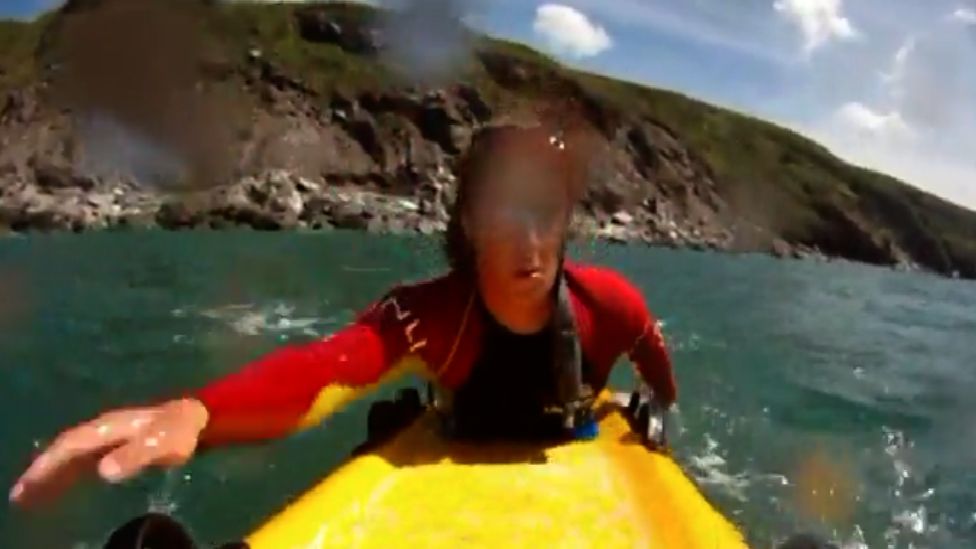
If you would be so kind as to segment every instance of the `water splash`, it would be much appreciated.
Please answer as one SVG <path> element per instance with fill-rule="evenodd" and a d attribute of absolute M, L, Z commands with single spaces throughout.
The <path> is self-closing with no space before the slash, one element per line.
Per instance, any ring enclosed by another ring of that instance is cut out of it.
<path fill-rule="evenodd" d="M 296 335 L 315 337 L 324 336 L 327 328 L 335 324 L 335 317 L 296 316 L 296 306 L 282 302 L 273 302 L 265 305 L 249 304 L 233 304 L 200 310 L 197 314 L 204 318 L 219 321 L 239 335 L 248 336 L 273 335 L 286 337 Z M 188 312 L 180 308 L 170 312 L 175 317 L 184 318 Z"/>
<path fill-rule="evenodd" d="M 917 480 L 915 470 L 910 461 L 910 453 L 916 444 L 902 431 L 883 426 L 882 433 L 884 444 L 884 453 L 889 459 L 893 479 L 891 492 L 893 499 L 890 523 L 882 535 L 889 547 L 913 546 L 915 542 L 923 542 L 928 534 L 933 534 L 938 530 L 938 526 L 932 522 L 927 502 L 936 494 L 936 489 Z"/>
<path fill-rule="evenodd" d="M 870 549 L 870 546 L 866 542 L 863 531 L 860 525 L 855 525 L 854 530 L 849 540 L 841 544 L 841 549 Z"/>
<path fill-rule="evenodd" d="M 147 505 L 148 512 L 172 515 L 178 510 L 179 506 L 175 496 L 175 490 L 179 482 L 179 478 L 173 469 L 164 473 L 162 485 L 159 490 L 149 495 Z"/>
<path fill-rule="evenodd" d="M 705 433 L 705 450 L 699 455 L 691 456 L 688 461 L 692 469 L 692 473 L 697 482 L 703 485 L 718 487 L 725 494 L 741 502 L 749 501 L 745 493 L 751 484 L 747 474 L 743 473 L 730 474 L 727 470 L 727 461 L 719 452 L 719 444 L 710 434 Z"/>
<path fill-rule="evenodd" d="M 917 534 L 922 534 L 926 532 L 928 522 L 927 517 L 927 510 L 923 505 L 913 510 L 907 510 L 897 514 L 893 518 L 894 524 Z"/>

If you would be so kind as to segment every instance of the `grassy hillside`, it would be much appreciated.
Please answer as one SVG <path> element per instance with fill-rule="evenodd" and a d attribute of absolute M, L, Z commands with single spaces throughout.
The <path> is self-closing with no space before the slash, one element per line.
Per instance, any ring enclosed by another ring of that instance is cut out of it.
<path fill-rule="evenodd" d="M 43 29 L 49 21 L 50 17 L 46 17 L 33 22 L 9 21 L 0 20 L 0 91 L 4 91 L 27 84 L 35 80 L 37 76 L 37 70 L 34 54 L 37 49 Z"/>
<path fill-rule="evenodd" d="M 935 270 L 976 276 L 976 214 L 882 174 L 849 165 L 818 144 L 784 128 L 675 93 L 572 70 L 523 45 L 485 37 L 472 37 L 475 53 L 456 77 L 477 88 L 494 105 L 540 96 L 571 98 L 583 104 L 595 124 L 612 134 L 619 120 L 647 117 L 671 129 L 680 140 L 689 145 L 711 170 L 720 192 L 731 207 L 732 223 L 760 227 L 759 233 L 770 233 L 789 241 L 816 246 L 831 254 L 883 261 L 877 248 L 896 245 Z M 388 89 L 399 84 L 395 73 L 380 56 L 350 53 L 336 45 L 303 39 L 298 21 L 309 5 L 228 3 L 201 12 L 208 57 L 231 68 L 241 64 L 251 50 L 260 50 L 261 55 L 325 100 L 337 92 L 348 94 Z M 58 18 L 54 13 L 31 23 L 0 22 L 0 92 L 34 82 L 44 73 L 47 60 L 56 58 L 57 33 L 50 30 Z M 330 17 L 348 27 L 372 25 L 382 16 L 374 9 L 357 4 L 332 3 L 329 8 Z M 850 239 L 851 227 L 870 235 L 860 239 Z"/>

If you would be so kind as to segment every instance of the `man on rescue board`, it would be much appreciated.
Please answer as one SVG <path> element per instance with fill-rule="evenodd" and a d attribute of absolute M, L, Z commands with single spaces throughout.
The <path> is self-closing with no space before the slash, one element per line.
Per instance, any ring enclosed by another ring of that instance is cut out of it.
<path fill-rule="evenodd" d="M 532 426 L 541 409 L 557 399 L 558 376 L 550 365 L 562 342 L 554 335 L 561 320 L 570 319 L 581 379 L 594 392 L 604 388 L 615 360 L 624 355 L 632 360 L 660 406 L 667 408 L 676 400 L 676 386 L 664 340 L 639 291 L 622 276 L 608 269 L 569 262 L 563 257 L 573 208 L 584 189 L 586 163 L 571 142 L 542 128 L 506 127 L 485 129 L 476 136 L 459 169 L 458 189 L 445 242 L 450 271 L 440 278 L 394 288 L 342 330 L 320 341 L 280 349 L 192 394 L 155 405 L 111 411 L 62 433 L 37 457 L 9 492 L 11 501 L 24 503 L 62 488 L 82 464 L 97 463 L 98 474 L 108 482 L 120 482 L 151 466 L 175 467 L 186 462 L 200 447 L 274 439 L 313 425 L 342 405 L 369 389 L 406 371 L 420 372 L 452 395 L 452 413 L 463 428 L 476 432 L 499 426 Z"/>

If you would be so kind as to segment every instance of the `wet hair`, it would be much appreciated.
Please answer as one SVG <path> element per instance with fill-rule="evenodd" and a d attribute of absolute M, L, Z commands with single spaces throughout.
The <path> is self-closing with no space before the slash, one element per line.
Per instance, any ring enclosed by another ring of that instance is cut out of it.
<path fill-rule="evenodd" d="M 546 174 L 538 184 L 551 185 L 556 192 L 552 195 L 564 205 L 566 213 L 565 226 L 567 235 L 573 209 L 583 193 L 587 174 L 586 163 L 568 139 L 543 127 L 496 126 L 481 130 L 473 137 L 471 145 L 458 165 L 456 196 L 449 210 L 449 220 L 444 242 L 444 252 L 451 270 L 473 275 L 475 269 L 474 252 L 470 236 L 465 231 L 463 220 L 469 213 L 478 194 L 491 184 L 494 175 L 517 163 L 531 164 L 535 172 Z"/>

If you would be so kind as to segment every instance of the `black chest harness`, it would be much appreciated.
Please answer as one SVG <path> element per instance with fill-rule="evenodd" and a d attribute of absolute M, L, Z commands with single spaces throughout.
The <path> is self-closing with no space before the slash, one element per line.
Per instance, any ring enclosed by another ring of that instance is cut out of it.
<path fill-rule="evenodd" d="M 481 312 L 487 321 L 481 356 L 474 365 L 465 383 L 454 391 L 439 389 L 434 392 L 434 406 L 439 411 L 448 435 L 460 438 L 528 437 L 539 438 L 588 437 L 594 428 L 592 413 L 594 394 L 590 370 L 583 357 L 568 289 L 561 276 L 556 293 L 556 307 L 549 325 L 537 334 L 527 335 L 514 334 L 498 324 L 482 305 Z"/>

